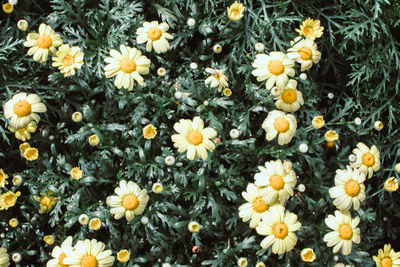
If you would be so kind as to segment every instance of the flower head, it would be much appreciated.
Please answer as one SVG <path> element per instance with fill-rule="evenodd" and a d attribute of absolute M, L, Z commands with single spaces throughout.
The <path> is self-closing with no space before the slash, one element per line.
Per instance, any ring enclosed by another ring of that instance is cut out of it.
<path fill-rule="evenodd" d="M 199 232 L 200 228 L 200 227 L 199 223 L 195 221 L 191 221 L 188 225 L 188 230 L 193 233 L 194 232 Z"/>
<path fill-rule="evenodd" d="M 112 255 L 112 251 L 108 250 L 104 251 L 105 244 L 95 239 L 91 240 L 87 239 L 83 241 L 78 241 L 74 248 L 73 252 L 68 252 L 66 257 L 63 261 L 64 264 L 68 266 L 76 266 L 95 267 L 99 266 L 104 267 L 111 267 L 113 264 L 115 259 Z"/>
<path fill-rule="evenodd" d="M 59 34 L 56 34 L 54 30 L 49 26 L 43 23 L 39 27 L 39 33 L 32 32 L 27 35 L 27 41 L 23 42 L 25 47 L 30 47 L 27 53 L 29 56 L 33 55 L 33 60 L 43 62 L 47 61 L 48 56 L 57 52 L 56 48 L 60 46 L 63 42 Z"/>
<path fill-rule="evenodd" d="M 394 177 L 390 177 L 392 178 L 388 178 L 385 182 L 384 185 L 384 189 L 389 192 L 394 192 L 398 190 L 399 186 L 398 179 Z"/>
<path fill-rule="evenodd" d="M 0 210 L 8 210 L 8 208 L 12 207 L 16 204 L 17 198 L 22 194 L 18 191 L 15 193 L 11 191 L 9 191 L 0 195 Z"/>
<path fill-rule="evenodd" d="M 92 218 L 89 222 L 89 227 L 93 230 L 97 231 L 98 230 L 101 228 L 101 220 L 98 218 Z"/>
<path fill-rule="evenodd" d="M 158 194 L 162 193 L 163 189 L 163 185 L 160 183 L 154 183 L 152 186 L 152 191 L 157 194 Z"/>
<path fill-rule="evenodd" d="M 8 14 L 12 13 L 13 11 L 13 4 L 9 3 L 5 3 L 7 4 L 3 4 L 2 7 L 4 12 Z"/>
<path fill-rule="evenodd" d="M 55 54 L 55 57 L 52 58 L 53 62 L 52 65 L 53 67 L 57 67 L 64 76 L 71 76 L 75 75 L 75 71 L 76 69 L 80 69 L 84 63 L 83 61 L 84 53 L 80 51 L 82 50 L 77 46 L 70 47 L 68 44 L 65 44 L 60 46 L 58 50 Z"/>
<path fill-rule="evenodd" d="M 155 127 L 151 124 L 148 125 L 143 128 L 143 135 L 145 139 L 153 139 L 157 134 L 157 128 Z"/>
<path fill-rule="evenodd" d="M 339 139 L 339 134 L 335 133 L 337 132 L 333 130 L 330 130 L 325 133 L 324 137 L 327 142 L 333 142 Z"/>
<path fill-rule="evenodd" d="M 0 186 L 1 188 L 5 187 L 6 184 L 8 184 L 7 178 L 8 180 L 8 175 L 4 172 L 2 168 L 0 168 Z"/>
<path fill-rule="evenodd" d="M 43 213 L 51 211 L 56 203 L 58 202 L 59 198 L 55 197 L 53 197 L 53 193 L 51 192 L 50 192 L 46 194 L 45 195 L 41 193 L 40 196 L 34 196 L 34 199 L 39 202 L 40 207 L 39 212 L 39 214 L 43 214 Z"/>
<path fill-rule="evenodd" d="M 313 64 L 314 62 L 314 64 L 319 62 L 321 58 L 321 54 L 318 50 L 317 44 L 312 40 L 308 39 L 302 39 L 301 37 L 297 37 L 294 41 L 294 43 L 292 47 L 288 49 L 288 57 L 296 61 L 301 64 L 301 71 L 305 71 L 311 68 Z"/>
<path fill-rule="evenodd" d="M 0 266 L 8 267 L 10 264 L 9 258 L 9 254 L 7 253 L 7 249 L 3 247 L 1 247 L 0 250 Z"/>
<path fill-rule="evenodd" d="M 27 21 L 23 19 L 22 19 L 18 21 L 17 24 L 17 28 L 21 30 L 22 31 L 26 31 L 28 27 L 28 25 L 29 25 Z"/>
<path fill-rule="evenodd" d="M 174 124 L 174 130 L 179 133 L 171 136 L 171 138 L 174 143 L 174 147 L 177 148 L 180 153 L 187 151 L 187 158 L 190 160 L 202 158 L 205 161 L 208 157 L 207 150 L 212 151 L 215 149 L 215 145 L 210 139 L 214 138 L 218 134 L 214 129 L 210 127 L 204 128 L 204 123 L 201 118 L 196 116 L 193 120 L 182 119 L 178 122 Z"/>
<path fill-rule="evenodd" d="M 89 222 L 89 216 L 86 214 L 81 214 L 78 219 L 79 223 L 82 225 L 87 225 Z"/>
<path fill-rule="evenodd" d="M 243 4 L 236 1 L 229 7 L 227 7 L 227 12 L 229 19 L 235 21 L 239 20 L 243 17 L 245 8 Z"/>
<path fill-rule="evenodd" d="M 26 160 L 31 161 L 33 161 L 37 159 L 39 154 L 38 151 L 38 150 L 39 149 L 30 147 L 28 148 L 23 152 L 23 156 Z"/>
<path fill-rule="evenodd" d="M 9 220 L 9 225 L 14 228 L 18 226 L 19 222 L 18 219 L 14 218 L 13 218 Z"/>
<path fill-rule="evenodd" d="M 380 168 L 380 153 L 378 149 L 374 144 L 371 148 L 371 149 L 363 143 L 359 142 L 357 145 L 357 148 L 353 149 L 353 154 L 357 155 L 356 156 L 356 161 L 354 162 L 349 165 L 353 168 L 358 168 L 360 172 L 367 173 L 368 173 L 368 178 L 372 177 L 374 171 L 378 171 Z"/>
<path fill-rule="evenodd" d="M 71 236 L 69 236 L 62 242 L 61 247 L 59 246 L 54 247 L 54 248 L 51 255 L 53 258 L 47 262 L 47 267 L 63 267 L 67 266 L 64 262 L 64 260 L 67 256 L 67 254 L 71 254 L 73 250 L 72 244 L 72 240 L 73 241 Z"/>
<path fill-rule="evenodd" d="M 325 122 L 323 116 L 315 116 L 312 121 L 312 126 L 316 129 L 318 129 L 322 128 L 325 124 Z"/>
<path fill-rule="evenodd" d="M 17 139 L 25 142 L 25 141 L 30 139 L 31 137 L 31 133 L 33 133 L 35 132 L 37 128 L 37 124 L 34 120 L 30 122 L 26 126 L 17 130 L 15 130 L 11 127 L 9 127 L 9 130 L 13 133 L 15 133 L 15 138 L 17 138 Z"/>
<path fill-rule="evenodd" d="M 120 52 L 116 51 L 118 50 L 111 49 L 110 53 L 111 57 L 105 58 L 105 62 L 109 64 L 104 67 L 106 78 L 110 78 L 116 76 L 114 81 L 114 85 L 119 89 L 124 88 L 132 91 L 134 85 L 134 81 L 137 81 L 140 85 L 144 85 L 144 80 L 142 75 L 149 74 L 150 60 L 145 56 L 136 48 L 123 45 L 120 45 Z"/>
<path fill-rule="evenodd" d="M 246 267 L 248 266 L 248 262 L 247 258 L 243 257 L 242 257 L 238 259 L 237 264 L 239 267 Z"/>
<path fill-rule="evenodd" d="M 117 253 L 117 257 L 118 261 L 124 263 L 129 261 L 131 253 L 128 250 L 124 249 L 122 250 L 121 250 Z"/>
<path fill-rule="evenodd" d="M 100 139 L 97 135 L 93 134 L 95 135 L 91 135 L 89 138 L 89 144 L 93 146 L 97 146 L 100 142 Z"/>
<path fill-rule="evenodd" d="M 211 87 L 217 87 L 218 85 L 218 92 L 220 92 L 223 88 L 228 87 L 228 78 L 225 76 L 224 71 L 225 70 L 218 69 L 206 68 L 205 71 L 211 74 L 213 74 L 205 80 L 205 84 L 208 85 L 209 83 Z"/>
<path fill-rule="evenodd" d="M 82 178 L 82 173 L 83 173 L 81 169 L 79 167 L 75 167 L 71 169 L 70 174 L 70 175 L 73 179 L 78 180 Z"/>
<path fill-rule="evenodd" d="M 299 34 L 304 36 L 308 39 L 313 40 L 322 36 L 324 28 L 323 26 L 320 26 L 320 20 L 314 20 L 310 18 L 306 19 L 308 20 L 303 21 L 300 27 L 300 29 L 296 29 L 296 30 Z"/>
<path fill-rule="evenodd" d="M 138 44 L 146 43 L 146 51 L 150 53 L 153 47 L 155 51 L 158 54 L 166 52 L 170 47 L 169 43 L 167 39 L 173 39 L 173 36 L 167 32 L 169 29 L 169 25 L 163 22 L 159 24 L 158 21 L 154 21 L 150 22 L 144 22 L 142 27 L 138 28 L 136 32 L 138 36 L 137 36 L 136 40 Z"/>
<path fill-rule="evenodd" d="M 286 86 L 286 87 L 279 90 L 280 91 L 279 95 L 276 99 L 275 105 L 277 108 L 282 110 L 286 112 L 293 112 L 297 111 L 304 102 L 302 94 L 296 87 L 297 87 L 297 81 L 292 79 L 291 78 Z"/>
<path fill-rule="evenodd" d="M 43 239 L 47 245 L 52 245 L 54 243 L 55 239 L 53 235 L 47 235 L 43 237 Z"/>
<path fill-rule="evenodd" d="M 77 111 L 73 113 L 72 115 L 72 119 L 74 122 L 78 122 L 77 123 L 82 121 L 83 117 L 82 113 Z"/>
<path fill-rule="evenodd" d="M 390 244 L 385 244 L 383 250 L 379 248 L 378 254 L 377 256 L 373 256 L 373 259 L 378 267 L 399 267 L 400 265 L 400 252 L 396 252 L 392 249 Z"/>
<path fill-rule="evenodd" d="M 316 258 L 316 256 L 313 249 L 311 248 L 306 248 L 302 250 L 300 254 L 301 255 L 301 259 L 305 262 L 313 262 Z"/>
<path fill-rule="evenodd" d="M 262 127 L 266 132 L 266 141 L 270 141 L 278 136 L 278 145 L 284 145 L 290 143 L 296 131 L 297 127 L 297 123 L 296 119 L 293 115 L 289 114 L 285 114 L 284 112 L 276 110 L 272 110 L 274 111 L 269 112 L 267 118 L 263 121 Z"/>
<path fill-rule="evenodd" d="M 228 97 L 232 95 L 232 91 L 228 88 L 225 88 L 223 91 L 224 96 L 227 96 Z"/>

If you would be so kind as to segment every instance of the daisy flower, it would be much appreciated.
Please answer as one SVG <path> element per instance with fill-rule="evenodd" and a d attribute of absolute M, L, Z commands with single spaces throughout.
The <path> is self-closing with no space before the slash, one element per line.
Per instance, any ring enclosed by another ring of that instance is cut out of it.
<path fill-rule="evenodd" d="M 235 21 L 240 20 L 243 16 L 245 8 L 243 4 L 236 1 L 229 7 L 227 7 L 227 12 L 229 19 Z"/>
<path fill-rule="evenodd" d="M 305 71 L 311 68 L 313 64 L 314 62 L 314 64 L 319 62 L 321 58 L 321 53 L 316 49 L 318 49 L 317 45 L 313 40 L 307 39 L 302 39 L 301 37 L 297 37 L 296 39 L 295 37 L 294 43 L 292 47 L 288 49 L 288 53 L 287 56 L 301 64 L 301 71 Z"/>
<path fill-rule="evenodd" d="M 262 215 L 262 221 L 258 225 L 256 229 L 258 234 L 266 236 L 261 242 L 260 244 L 263 249 L 265 249 L 272 246 L 272 253 L 280 255 L 293 249 L 297 242 L 297 236 L 293 233 L 301 228 L 301 223 L 297 221 L 297 215 L 284 210 L 284 206 L 278 205 L 277 206 L 271 207 L 271 209 Z"/>
<path fill-rule="evenodd" d="M 13 133 L 15 133 L 15 138 L 24 142 L 27 140 L 29 140 L 31 136 L 32 135 L 30 134 L 35 132 L 37 128 L 37 124 L 36 121 L 31 121 L 24 127 L 17 130 L 15 130 L 11 127 L 9 127 L 9 130 Z"/>
<path fill-rule="evenodd" d="M 354 210 L 358 210 L 360 206 L 360 202 L 365 201 L 365 187 L 363 183 L 366 177 L 364 173 L 360 173 L 358 169 L 353 169 L 348 166 L 346 170 L 337 170 L 335 177 L 335 187 L 330 188 L 329 191 L 330 197 L 334 199 L 333 203 L 337 209 L 344 211 L 349 211 L 353 205 Z"/>
<path fill-rule="evenodd" d="M 3 187 L 1 188 L 6 187 L 4 186 L 9 183 L 8 182 L 7 180 L 9 176 L 6 174 L 2 168 L 0 168 L 0 187 Z"/>
<path fill-rule="evenodd" d="M 143 135 L 145 139 L 153 139 L 157 134 L 157 128 L 155 127 L 151 124 L 150 124 L 146 126 L 142 129 Z"/>
<path fill-rule="evenodd" d="M 41 192 L 41 196 L 33 196 L 34 199 L 39 202 L 40 209 L 39 210 L 39 214 L 42 214 L 46 212 L 51 211 L 56 203 L 58 202 L 59 198 L 55 197 L 52 197 L 52 192 L 47 193 L 49 194 L 43 195 Z"/>
<path fill-rule="evenodd" d="M 400 267 L 400 252 L 396 252 L 392 249 L 390 244 L 385 244 L 383 250 L 379 248 L 378 254 L 377 256 L 373 256 L 373 259 L 378 267 Z"/>
<path fill-rule="evenodd" d="M 136 39 L 137 43 L 140 44 L 146 43 L 146 51 L 150 53 L 153 47 L 155 51 L 158 54 L 166 52 L 170 47 L 169 43 L 167 39 L 173 39 L 173 36 L 167 32 L 169 29 L 169 25 L 163 22 L 159 24 L 158 21 L 154 21 L 150 22 L 144 22 L 142 27 L 138 28 L 136 32 L 138 35 Z"/>
<path fill-rule="evenodd" d="M 73 250 L 72 243 L 73 240 L 71 236 L 69 236 L 62 242 L 61 247 L 59 246 L 54 247 L 54 248 L 51 255 L 53 258 L 47 262 L 46 267 L 65 267 L 66 265 L 63 261 L 67 256 L 67 254 L 71 254 Z"/>
<path fill-rule="evenodd" d="M 302 94 L 299 90 L 296 89 L 297 85 L 297 81 L 292 79 L 290 79 L 288 83 L 284 89 L 278 89 L 280 92 L 279 96 L 276 99 L 275 105 L 277 108 L 287 112 L 293 112 L 297 111 L 304 102 Z"/>
<path fill-rule="evenodd" d="M 35 94 L 17 93 L 8 101 L 3 105 L 4 115 L 6 119 L 10 119 L 10 124 L 13 129 L 17 130 L 26 126 L 33 120 L 37 122 L 40 120 L 40 116 L 36 113 L 45 112 L 47 111 L 46 107 L 41 101 L 39 96 Z"/>
<path fill-rule="evenodd" d="M 211 74 L 213 74 L 205 80 L 205 84 L 208 85 L 209 83 L 211 87 L 217 87 L 218 85 L 218 92 L 220 92 L 223 88 L 228 87 L 228 78 L 225 76 L 224 71 L 225 70 L 218 69 L 206 68 L 205 71 Z"/>
<path fill-rule="evenodd" d="M 81 51 L 79 47 L 75 46 L 71 47 L 67 44 L 63 44 L 58 50 L 55 54 L 56 56 L 52 58 L 53 61 L 52 65 L 53 67 L 57 67 L 64 76 L 71 76 L 75 75 L 75 69 L 80 69 L 82 66 L 84 62 L 83 61 L 84 53 L 82 52 Z"/>
<path fill-rule="evenodd" d="M 397 191 L 399 187 L 399 183 L 398 179 L 393 176 L 393 177 L 388 178 L 384 183 L 384 189 L 389 192 L 393 192 Z"/>
<path fill-rule="evenodd" d="M 149 200 L 146 189 L 141 190 L 141 189 L 137 184 L 130 181 L 128 183 L 124 180 L 121 180 L 118 187 L 113 191 L 118 195 L 114 195 L 107 197 L 106 201 L 107 205 L 111 207 L 110 212 L 112 214 L 114 214 L 114 218 L 118 220 L 125 216 L 127 221 L 131 220 L 137 215 L 142 214 Z"/>
<path fill-rule="evenodd" d="M 272 110 L 274 111 L 269 112 L 267 118 L 263 121 L 262 127 L 266 132 L 266 140 L 271 142 L 278 134 L 278 145 L 282 145 L 290 143 L 296 131 L 297 127 L 297 123 L 296 119 L 293 115 L 289 114 L 285 114 L 284 112 L 276 110 Z"/>
<path fill-rule="evenodd" d="M 140 85 L 144 85 L 144 80 L 141 74 L 144 75 L 149 73 L 150 61 L 146 56 L 142 55 L 140 51 L 133 47 L 133 48 L 124 45 L 120 45 L 120 49 L 121 53 L 116 50 L 111 49 L 110 53 L 111 57 L 106 57 L 104 62 L 110 63 L 104 67 L 105 73 L 106 78 L 110 78 L 116 76 L 114 81 L 114 85 L 118 88 L 124 88 L 129 90 L 133 89 L 135 79 Z"/>
<path fill-rule="evenodd" d="M 16 204 L 17 198 L 22 194 L 18 191 L 15 193 L 11 191 L 7 191 L 9 192 L 3 193 L 0 197 L 0 210 L 8 210 L 8 208 L 12 207 Z"/>
<path fill-rule="evenodd" d="M 306 249 L 302 249 L 300 253 L 301 259 L 305 262 L 313 262 L 316 258 L 316 256 L 314 250 L 311 248 L 304 248 Z"/>
<path fill-rule="evenodd" d="M 171 139 L 174 143 L 174 147 L 177 148 L 179 153 L 185 152 L 187 149 L 187 158 L 190 160 L 202 158 L 205 161 L 208 157 L 207 150 L 212 151 L 215 149 L 215 145 L 210 139 L 216 137 L 217 133 L 214 129 L 210 127 L 204 128 L 204 122 L 200 117 L 196 116 L 193 120 L 185 119 L 180 119 L 179 122 L 175 123 L 174 126 L 175 131 L 179 133 L 171 136 Z"/>
<path fill-rule="evenodd" d="M 320 20 L 314 20 L 310 18 L 306 19 L 308 20 L 303 21 L 300 27 L 300 29 L 296 29 L 296 30 L 299 34 L 304 36 L 308 39 L 313 40 L 322 36 L 324 28 L 323 26 L 320 26 Z"/>
<path fill-rule="evenodd" d="M 243 199 L 249 202 L 244 204 L 239 207 L 239 217 L 243 219 L 244 223 L 250 220 L 250 227 L 255 228 L 261 219 L 261 215 L 265 213 L 270 207 L 272 203 L 267 200 L 267 191 L 265 188 L 261 189 L 257 188 L 253 183 L 247 184 L 246 192 L 242 192 Z"/>
<path fill-rule="evenodd" d="M 356 156 L 356 160 L 355 162 L 350 164 L 351 167 L 360 169 L 359 170 L 359 171 L 367 174 L 368 172 L 368 178 L 372 177 L 374 171 L 378 171 L 380 168 L 380 153 L 378 149 L 374 144 L 371 148 L 370 150 L 364 143 L 360 142 L 357 144 L 357 148 L 353 149 L 353 154 L 357 155 Z"/>
<path fill-rule="evenodd" d="M 87 239 L 81 242 L 81 240 L 77 242 L 72 253 L 67 254 L 67 257 L 63 260 L 64 264 L 70 267 L 79 267 L 83 266 L 88 267 L 108 267 L 113 265 L 115 259 L 112 255 L 112 251 L 108 250 L 104 251 L 105 246 L 103 242 L 98 241 L 95 239 L 91 240 Z"/>
<path fill-rule="evenodd" d="M 335 212 L 335 216 L 329 215 L 325 220 L 326 225 L 333 230 L 333 231 L 326 234 L 323 239 L 327 244 L 328 248 L 334 246 L 333 253 L 337 253 L 341 249 L 342 255 L 350 255 L 352 248 L 352 242 L 359 244 L 361 240 L 360 235 L 360 229 L 357 227 L 361 219 L 358 216 L 353 219 L 350 213 L 346 211 L 344 212 L 337 210 Z"/>
<path fill-rule="evenodd" d="M 8 267 L 10 264 L 9 258 L 9 254 L 7 253 L 7 249 L 2 247 L 0 249 L 0 266 Z"/>
<path fill-rule="evenodd" d="M 279 200 L 282 205 L 288 198 L 294 194 L 293 188 L 294 188 L 297 182 L 296 174 L 292 169 L 287 167 L 287 166 L 291 164 L 288 160 L 283 163 L 280 159 L 275 161 L 270 161 L 265 163 L 265 167 L 259 166 L 260 173 L 256 173 L 254 177 L 255 181 L 255 185 L 262 187 L 266 187 L 266 195 L 265 195 L 267 203 L 271 203 L 278 200 Z"/>
<path fill-rule="evenodd" d="M 48 25 L 42 23 L 39 27 L 39 33 L 32 32 L 27 35 L 27 41 L 23 42 L 25 47 L 30 47 L 27 53 L 29 56 L 33 56 L 33 60 L 43 62 L 47 61 L 48 55 L 56 53 L 56 48 L 63 44 L 63 42 L 59 34 L 56 34 L 54 30 Z"/>
<path fill-rule="evenodd" d="M 269 90 L 275 85 L 280 88 L 284 88 L 287 84 L 289 79 L 288 76 L 294 77 L 295 73 L 294 67 L 295 63 L 293 60 L 288 58 L 287 55 L 281 52 L 274 51 L 269 54 L 257 54 L 255 60 L 252 65 L 256 69 L 252 71 L 252 74 L 257 77 L 257 81 L 262 81 L 267 80 L 266 84 L 266 88 Z"/>

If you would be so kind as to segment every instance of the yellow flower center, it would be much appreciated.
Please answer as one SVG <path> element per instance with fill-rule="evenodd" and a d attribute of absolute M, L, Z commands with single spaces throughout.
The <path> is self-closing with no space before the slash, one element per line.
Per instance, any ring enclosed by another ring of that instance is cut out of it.
<path fill-rule="evenodd" d="M 291 104 L 295 102 L 297 98 L 297 95 L 295 91 L 291 89 L 286 89 L 282 94 L 281 96 L 283 101 L 288 104 Z"/>
<path fill-rule="evenodd" d="M 75 64 L 75 60 L 74 57 L 70 56 L 72 55 L 67 55 L 67 57 L 66 55 L 62 61 L 63 62 L 65 66 L 71 66 L 74 62 Z"/>
<path fill-rule="evenodd" d="M 120 61 L 120 70 L 126 73 L 130 73 L 136 70 L 136 64 L 134 60 L 127 58 L 126 58 Z"/>
<path fill-rule="evenodd" d="M 31 112 L 31 105 L 28 101 L 24 100 L 19 100 L 14 106 L 14 113 L 19 117 L 23 117 L 29 115 Z"/>
<path fill-rule="evenodd" d="M 5 203 L 9 206 L 14 205 L 15 201 L 15 196 L 13 195 L 8 195 L 5 199 Z"/>
<path fill-rule="evenodd" d="M 312 56 L 312 52 L 310 48 L 306 47 L 303 47 L 299 49 L 299 53 L 301 57 L 302 60 L 310 60 Z"/>
<path fill-rule="evenodd" d="M 37 41 L 37 44 L 40 48 L 44 49 L 48 49 L 52 44 L 52 40 L 50 36 L 46 35 L 40 35 Z"/>
<path fill-rule="evenodd" d="M 96 258 L 92 255 L 87 255 L 83 257 L 81 261 L 81 267 L 96 267 L 98 266 L 98 262 Z"/>
<path fill-rule="evenodd" d="M 363 164 L 367 166 L 368 167 L 370 167 L 374 165 L 375 161 L 374 155 L 372 155 L 372 154 L 368 152 L 363 154 L 362 159 Z"/>
<path fill-rule="evenodd" d="M 283 73 L 284 71 L 284 66 L 280 60 L 271 60 L 268 65 L 269 72 L 274 75 L 279 75 Z"/>
<path fill-rule="evenodd" d="M 313 256 L 313 254 L 311 250 L 310 250 L 306 252 L 303 256 L 305 260 L 311 260 Z"/>
<path fill-rule="evenodd" d="M 196 130 L 191 130 L 187 135 L 187 137 L 186 138 L 189 143 L 193 145 L 198 145 L 202 143 L 203 141 L 203 137 L 202 133 Z"/>
<path fill-rule="evenodd" d="M 339 232 L 340 238 L 347 240 L 351 239 L 353 234 L 351 226 L 350 226 L 347 224 L 341 224 L 339 228 Z"/>
<path fill-rule="evenodd" d="M 161 29 L 160 31 L 158 28 L 152 28 L 148 31 L 147 35 L 150 40 L 154 41 L 159 40 L 162 35 Z"/>
<path fill-rule="evenodd" d="M 257 197 L 253 203 L 253 207 L 256 212 L 261 213 L 265 211 L 269 208 L 268 204 L 266 204 L 264 200 L 260 197 L 258 197 L 258 199 Z"/>
<path fill-rule="evenodd" d="M 390 258 L 386 257 L 382 259 L 381 263 L 382 267 L 391 267 L 392 265 L 392 260 Z"/>
<path fill-rule="evenodd" d="M 306 36 L 310 36 L 310 35 L 314 34 L 314 29 L 311 27 L 305 27 L 303 30 L 303 31 Z"/>
<path fill-rule="evenodd" d="M 350 180 L 346 183 L 345 187 L 345 191 L 349 196 L 353 197 L 358 195 L 360 190 L 360 186 L 359 185 L 356 181 L 352 180 Z"/>
<path fill-rule="evenodd" d="M 240 15 L 240 13 L 238 9 L 236 8 L 232 9 L 231 10 L 231 15 L 235 17 Z"/>
<path fill-rule="evenodd" d="M 59 258 L 59 265 L 62 267 L 66 267 L 69 265 L 64 264 L 63 261 L 67 256 L 65 253 L 62 253 Z"/>
<path fill-rule="evenodd" d="M 277 190 L 281 190 L 284 186 L 284 182 L 283 178 L 279 175 L 272 175 L 270 179 L 270 185 L 273 189 Z"/>
<path fill-rule="evenodd" d="M 125 209 L 129 210 L 133 210 L 134 209 L 138 206 L 139 202 L 137 197 L 135 195 L 131 194 L 128 194 L 124 196 L 122 200 L 122 205 Z"/>
<path fill-rule="evenodd" d="M 45 206 L 50 206 L 51 202 L 51 198 L 47 196 L 43 196 L 40 202 L 40 204 L 44 205 Z"/>
<path fill-rule="evenodd" d="M 285 223 L 278 223 L 273 226 L 273 233 L 277 238 L 281 239 L 285 238 L 288 234 L 288 228 Z"/>
<path fill-rule="evenodd" d="M 282 133 L 286 132 L 289 128 L 289 124 L 288 120 L 283 117 L 277 117 L 279 118 L 275 119 L 274 124 L 275 129 L 279 132 Z"/>

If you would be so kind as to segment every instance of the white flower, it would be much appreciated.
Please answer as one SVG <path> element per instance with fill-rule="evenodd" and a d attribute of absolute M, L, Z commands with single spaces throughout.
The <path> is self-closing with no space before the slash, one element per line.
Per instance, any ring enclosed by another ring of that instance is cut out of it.
<path fill-rule="evenodd" d="M 330 92 L 329 94 L 328 92 L 328 97 L 329 99 L 333 99 L 334 98 L 334 94 Z"/>
<path fill-rule="evenodd" d="M 170 47 L 169 43 L 167 39 L 173 39 L 173 36 L 167 32 L 169 29 L 169 25 L 166 23 L 158 23 L 158 21 L 154 21 L 150 22 L 144 22 L 142 27 L 138 28 L 136 33 L 138 34 L 136 41 L 140 44 L 146 43 L 146 51 L 149 52 L 154 48 L 154 49 L 157 54 L 166 52 Z"/>
<path fill-rule="evenodd" d="M 205 84 L 208 85 L 209 83 L 211 87 L 218 87 L 218 91 L 219 93 L 222 89 L 223 88 L 228 87 L 228 78 L 225 76 L 224 71 L 225 70 L 218 69 L 206 68 L 205 71 L 211 74 L 213 74 L 205 80 Z"/>
<path fill-rule="evenodd" d="M 171 155 L 170 155 L 166 157 L 165 158 L 165 164 L 169 166 L 171 166 L 175 164 L 175 157 Z"/>
<path fill-rule="evenodd" d="M 193 27 L 196 23 L 196 20 L 193 18 L 188 18 L 187 23 L 187 24 L 189 27 Z"/>
<path fill-rule="evenodd" d="M 318 63 L 321 58 L 321 54 L 317 49 L 317 45 L 313 40 L 307 39 L 303 39 L 299 36 L 293 41 L 293 45 L 292 47 L 288 49 L 288 57 L 295 60 L 299 63 L 301 64 L 301 71 L 305 71 L 311 68 L 313 64 Z"/>
<path fill-rule="evenodd" d="M 362 121 L 361 118 L 357 117 L 354 119 L 354 123 L 357 125 L 361 125 Z"/>
<path fill-rule="evenodd" d="M 278 136 L 278 145 L 284 145 L 290 143 L 296 131 L 297 127 L 297 123 L 296 119 L 293 115 L 289 114 L 285 114 L 284 112 L 276 110 L 272 110 L 274 111 L 269 112 L 267 118 L 263 121 L 262 127 L 266 132 L 266 137 L 267 141 L 271 141 Z"/>

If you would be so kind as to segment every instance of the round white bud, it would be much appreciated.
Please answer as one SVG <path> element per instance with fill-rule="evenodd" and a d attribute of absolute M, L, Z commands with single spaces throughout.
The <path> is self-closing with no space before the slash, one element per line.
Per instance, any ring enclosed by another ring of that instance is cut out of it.
<path fill-rule="evenodd" d="M 357 160 L 356 155 L 352 154 L 350 154 L 348 158 L 351 163 L 355 162 Z"/>
<path fill-rule="evenodd" d="M 23 19 L 22 19 L 18 21 L 17 24 L 17 28 L 22 31 L 26 31 L 28 27 L 28 25 L 29 25 L 27 21 Z"/>
<path fill-rule="evenodd" d="M 165 164 L 169 166 L 174 165 L 175 163 L 175 157 L 171 155 L 170 155 L 166 157 L 165 158 Z"/>
<path fill-rule="evenodd" d="M 157 74 L 160 76 L 165 76 L 166 74 L 166 69 L 162 67 L 160 67 L 159 69 L 158 67 Z"/>
<path fill-rule="evenodd" d="M 176 99 L 177 98 L 178 99 L 182 98 L 182 93 L 178 91 L 176 91 L 174 95 Z"/>
<path fill-rule="evenodd" d="M 2 232 L 0 235 L 0 238 L 4 238 L 5 236 L 4 232 L 3 234 Z"/>
<path fill-rule="evenodd" d="M 145 225 L 148 224 L 149 220 L 148 217 L 144 216 L 141 218 L 141 223 Z"/>
<path fill-rule="evenodd" d="M 87 225 L 89 222 L 89 216 L 85 214 L 81 214 L 78 219 L 79 223 L 82 225 Z"/>
<path fill-rule="evenodd" d="M 379 121 L 375 121 L 374 126 L 375 130 L 380 131 L 382 130 L 384 126 L 382 122 L 378 120 Z"/>
<path fill-rule="evenodd" d="M 400 173 L 400 163 L 397 163 L 395 166 L 395 171 L 398 173 Z"/>
<path fill-rule="evenodd" d="M 142 118 L 141 121 L 142 124 L 145 125 L 150 123 L 150 121 L 146 118 Z"/>
<path fill-rule="evenodd" d="M 302 153 L 306 153 L 308 150 L 308 145 L 304 143 L 303 143 L 299 145 L 299 151 Z"/>
<path fill-rule="evenodd" d="M 239 130 L 235 129 L 231 129 L 229 133 L 231 138 L 233 139 L 237 139 L 240 135 L 240 134 Z"/>
<path fill-rule="evenodd" d="M 172 266 L 168 263 L 164 263 L 163 262 L 162 267 L 170 267 Z"/>
<path fill-rule="evenodd" d="M 336 254 L 334 257 L 334 261 L 338 261 L 339 259 L 339 258 Z"/>
<path fill-rule="evenodd" d="M 209 105 L 209 101 L 207 100 L 206 99 L 203 103 L 204 106 L 208 106 Z"/>
<path fill-rule="evenodd" d="M 306 190 L 306 186 L 303 184 L 299 184 L 297 188 L 299 192 L 304 192 Z"/>
<path fill-rule="evenodd" d="M 189 27 L 193 27 L 196 23 L 196 20 L 193 18 L 188 18 L 187 20 L 187 24 Z"/>
<path fill-rule="evenodd" d="M 281 93 L 280 89 L 277 87 L 273 87 L 271 90 L 271 95 L 274 97 L 278 97 Z"/>
<path fill-rule="evenodd" d="M 299 76 L 300 79 L 303 80 L 307 80 L 307 74 L 305 73 L 301 73 Z"/>
<path fill-rule="evenodd" d="M 18 1 L 19 0 L 9 0 L 8 2 L 13 5 L 17 5 Z"/>
<path fill-rule="evenodd" d="M 357 125 L 361 125 L 362 121 L 361 118 L 357 117 L 354 119 L 354 123 Z"/>
<path fill-rule="evenodd" d="M 78 122 L 82 121 L 83 117 L 82 113 L 80 112 L 74 112 L 72 115 L 72 119 L 74 122 Z"/>
<path fill-rule="evenodd" d="M 190 64 L 190 68 L 194 70 L 198 68 L 198 64 L 194 62 L 193 62 L 191 63 Z"/>
<path fill-rule="evenodd" d="M 256 51 L 259 52 L 265 51 L 264 50 L 265 48 L 263 44 L 261 43 L 256 43 L 255 46 Z"/>
<path fill-rule="evenodd" d="M 222 46 L 219 44 L 217 44 L 213 46 L 213 51 L 218 54 L 222 52 Z"/>
<path fill-rule="evenodd" d="M 13 253 L 11 259 L 12 257 L 12 259 L 15 263 L 19 263 L 22 259 L 22 257 L 20 253 Z"/>
<path fill-rule="evenodd" d="M 329 99 L 333 99 L 334 98 L 334 94 L 330 92 L 329 94 L 328 92 L 328 97 Z"/>

